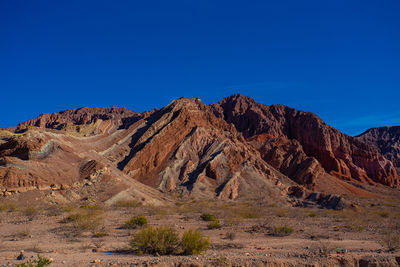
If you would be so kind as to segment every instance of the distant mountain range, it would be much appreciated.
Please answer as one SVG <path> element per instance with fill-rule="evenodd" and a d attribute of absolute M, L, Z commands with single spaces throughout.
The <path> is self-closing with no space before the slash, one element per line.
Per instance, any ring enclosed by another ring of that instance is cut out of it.
<path fill-rule="evenodd" d="M 154 204 L 161 203 L 169 196 L 176 194 L 192 196 L 196 198 L 243 199 L 258 197 L 295 204 L 311 192 L 324 192 L 328 194 L 370 194 L 358 185 L 381 185 L 399 188 L 400 152 L 400 127 L 384 127 L 371 129 L 356 137 L 351 137 L 328 125 L 313 113 L 300 111 L 281 105 L 268 106 L 256 102 L 250 98 L 237 94 L 225 98 L 218 103 L 207 105 L 197 99 L 179 98 L 163 108 L 141 113 L 118 107 L 76 109 L 42 115 L 35 119 L 23 122 L 15 127 L 0 130 L 0 188 L 4 197 L 41 192 L 51 192 L 45 196 L 56 202 L 65 202 L 77 200 L 100 201 L 112 203 L 121 199 L 131 198 Z"/>

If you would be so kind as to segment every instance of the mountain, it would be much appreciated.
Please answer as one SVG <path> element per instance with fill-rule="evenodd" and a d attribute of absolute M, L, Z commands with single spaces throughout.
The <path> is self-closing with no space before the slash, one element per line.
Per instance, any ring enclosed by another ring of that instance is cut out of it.
<path fill-rule="evenodd" d="M 391 160 L 397 169 L 400 170 L 400 126 L 393 126 L 391 127 L 384 127 L 372 128 L 366 131 L 356 138 L 360 140 L 375 148 L 383 155 L 388 159 Z"/>
<path fill-rule="evenodd" d="M 328 125 L 313 113 L 300 111 L 281 105 L 268 106 L 256 102 L 251 98 L 240 95 L 234 95 L 224 99 L 218 103 L 211 106 L 215 115 L 235 125 L 236 129 L 240 132 L 262 153 L 265 160 L 276 167 L 289 166 L 293 163 L 297 166 L 310 165 L 315 171 L 306 171 L 311 167 L 302 168 L 295 167 L 291 168 L 283 167 L 282 171 L 296 181 L 300 181 L 305 179 L 306 183 L 311 184 L 316 180 L 322 168 L 328 173 L 346 180 L 374 184 L 378 183 L 394 187 L 399 187 L 399 178 L 393 163 L 380 154 L 376 148 L 370 146 L 356 138 L 346 135 Z M 319 162 L 314 162 L 312 158 Z"/>
<path fill-rule="evenodd" d="M 367 144 L 357 138 L 350 137 L 329 126 L 312 113 L 299 111 L 280 105 L 266 106 L 241 95 L 234 95 L 208 106 L 197 99 L 181 98 L 173 101 L 164 108 L 141 113 L 118 107 L 94 108 L 83 108 L 42 115 L 35 119 L 24 122 L 13 128 L 0 130 L 0 188 L 4 196 L 26 193 L 33 194 L 43 192 L 45 199 L 57 202 L 80 201 L 102 201 L 110 204 L 125 198 L 156 205 L 168 201 L 171 195 L 191 196 L 197 198 L 234 199 L 263 199 L 276 202 L 297 204 L 312 191 L 321 191 L 326 193 L 366 195 L 365 191 L 345 181 L 370 184 L 382 184 L 394 187 L 399 185 L 397 172 L 392 162 L 380 154 L 378 148 Z"/>

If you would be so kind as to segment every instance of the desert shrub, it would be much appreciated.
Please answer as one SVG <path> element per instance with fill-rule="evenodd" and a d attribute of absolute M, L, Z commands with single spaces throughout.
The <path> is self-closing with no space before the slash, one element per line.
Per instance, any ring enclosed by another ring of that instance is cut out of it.
<path fill-rule="evenodd" d="M 208 213 L 204 213 L 202 214 L 201 214 L 200 218 L 204 221 L 208 221 L 208 222 L 212 221 L 216 221 L 217 219 L 215 215 Z"/>
<path fill-rule="evenodd" d="M 236 237 L 236 233 L 234 232 L 228 232 L 225 234 L 225 238 L 230 240 L 234 240 Z"/>
<path fill-rule="evenodd" d="M 157 254 L 162 255 L 175 254 L 179 246 L 179 239 L 178 235 L 174 229 L 167 226 L 163 226 L 155 228 L 150 226 L 142 230 L 135 234 L 130 243 L 130 245 L 135 251 L 138 255 L 145 254 Z"/>
<path fill-rule="evenodd" d="M 108 234 L 104 231 L 97 231 L 99 232 L 95 232 L 93 235 L 93 237 L 99 238 L 102 237 L 108 236 Z"/>
<path fill-rule="evenodd" d="M 209 222 L 208 227 L 210 229 L 218 229 L 222 227 L 219 220 L 217 219 L 214 220 Z"/>
<path fill-rule="evenodd" d="M 279 208 L 281 209 L 277 209 L 276 212 L 276 216 L 281 217 L 287 217 L 288 215 L 288 210 L 284 208 Z"/>
<path fill-rule="evenodd" d="M 1 205 L 0 203 L 0 213 L 1 211 L 10 212 L 15 211 L 17 210 L 17 206 L 16 203 L 9 201 L 5 202 L 4 201 Z"/>
<path fill-rule="evenodd" d="M 69 215 L 60 222 L 65 223 L 74 223 L 74 224 L 78 229 L 83 230 L 89 230 L 94 232 L 95 231 L 102 226 L 103 222 L 103 219 L 102 214 L 100 210 L 89 210 L 85 209 Z"/>
<path fill-rule="evenodd" d="M 376 214 L 383 218 L 385 218 L 389 217 L 390 213 L 389 215 L 389 212 L 383 211 L 378 211 Z"/>
<path fill-rule="evenodd" d="M 129 220 L 125 222 L 125 228 L 130 229 L 132 229 L 145 226 L 148 222 L 148 219 L 144 216 L 134 216 Z"/>
<path fill-rule="evenodd" d="M 318 215 L 314 212 L 311 212 L 307 214 L 309 215 L 307 216 L 311 217 L 315 217 Z"/>
<path fill-rule="evenodd" d="M 28 260 L 28 261 L 24 263 L 14 265 L 17 267 L 41 267 L 48 266 L 51 264 L 52 260 L 44 257 L 41 257 L 38 253 L 37 258 L 38 259 L 32 260 Z"/>
<path fill-rule="evenodd" d="M 193 232 L 192 230 L 189 230 L 184 232 L 181 241 L 181 247 L 184 255 L 189 255 L 200 254 L 204 251 L 208 249 L 210 245 L 210 242 L 208 237 L 206 238 L 197 230 Z"/>
<path fill-rule="evenodd" d="M 292 227 L 284 226 L 274 226 L 276 227 L 272 227 L 269 233 L 274 236 L 285 236 L 289 235 L 294 231 Z"/>

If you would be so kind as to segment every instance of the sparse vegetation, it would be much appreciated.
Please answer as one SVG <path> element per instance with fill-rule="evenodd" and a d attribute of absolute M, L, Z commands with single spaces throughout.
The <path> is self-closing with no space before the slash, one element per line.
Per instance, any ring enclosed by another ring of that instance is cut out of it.
<path fill-rule="evenodd" d="M 228 232 L 225 234 L 225 238 L 230 240 L 234 240 L 236 237 L 236 233 L 234 232 Z"/>
<path fill-rule="evenodd" d="M 217 219 L 214 220 L 209 222 L 208 227 L 210 229 L 218 229 L 222 227 L 220 221 Z"/>
<path fill-rule="evenodd" d="M 390 214 L 389 212 L 385 211 L 380 211 L 376 212 L 376 214 L 383 218 L 388 218 Z"/>
<path fill-rule="evenodd" d="M 135 234 L 130 243 L 131 246 L 138 255 L 145 254 L 155 254 L 164 255 L 175 254 L 179 245 L 179 237 L 176 231 L 172 228 L 167 226 L 163 226 L 155 228 L 150 226 L 142 230 Z"/>
<path fill-rule="evenodd" d="M 272 227 L 269 233 L 270 235 L 275 236 L 285 236 L 290 235 L 294 231 L 292 227 L 286 226 L 274 226 L 276 227 Z"/>
<path fill-rule="evenodd" d="M 8 202 L 2 202 L 4 203 L 0 204 L 0 212 L 5 211 L 5 212 L 9 212 L 16 211 L 17 210 L 17 206 L 16 203 L 15 203 L 11 201 L 6 201 Z"/>
<path fill-rule="evenodd" d="M 14 265 L 17 267 L 41 267 L 48 266 L 50 265 L 52 261 L 50 259 L 43 257 L 41 257 L 38 253 L 37 258 L 38 259 L 32 260 L 28 260 L 28 261 L 24 263 Z"/>
<path fill-rule="evenodd" d="M 198 230 L 194 231 L 193 230 L 189 230 L 184 232 L 181 240 L 181 246 L 184 255 L 188 255 L 201 254 L 201 253 L 209 248 L 210 244 L 209 237 L 205 238 Z"/>
<path fill-rule="evenodd" d="M 200 218 L 204 221 L 210 222 L 212 221 L 216 221 L 217 219 L 218 218 L 214 215 L 209 213 L 204 213 L 202 214 L 201 214 Z"/>
<path fill-rule="evenodd" d="M 281 217 L 287 217 L 288 215 L 288 210 L 284 208 L 280 208 L 276 210 L 276 216 Z"/>
<path fill-rule="evenodd" d="M 91 207 L 87 208 L 87 207 L 79 209 L 76 213 L 74 213 L 69 215 L 62 220 L 62 223 L 72 223 L 76 226 L 77 230 L 89 230 L 93 232 L 97 231 L 102 225 L 103 223 L 102 210 L 97 208 Z"/>
<path fill-rule="evenodd" d="M 180 254 L 189 255 L 199 254 L 208 249 L 210 245 L 209 238 L 203 237 L 201 233 L 197 230 L 196 231 L 190 230 L 184 232 L 180 240 L 178 233 L 172 228 L 167 226 L 153 227 L 150 226 L 143 229 L 136 233 L 131 240 L 130 245 L 135 252 L 139 255 L 143 254 L 164 255 Z"/>
<path fill-rule="evenodd" d="M 134 216 L 129 220 L 125 222 L 125 228 L 129 229 L 133 229 L 145 226 L 146 224 L 147 226 L 148 221 L 147 217 L 143 216 Z"/>
<path fill-rule="evenodd" d="M 95 232 L 93 235 L 93 237 L 99 238 L 102 237 L 108 236 L 108 234 L 104 231 L 97 231 L 99 232 Z"/>

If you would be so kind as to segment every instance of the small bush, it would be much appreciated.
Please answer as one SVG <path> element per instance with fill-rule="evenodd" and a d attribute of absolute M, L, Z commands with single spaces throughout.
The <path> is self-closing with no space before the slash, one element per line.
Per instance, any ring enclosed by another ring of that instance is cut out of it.
<path fill-rule="evenodd" d="M 181 245 L 183 252 L 184 255 L 189 255 L 200 254 L 204 251 L 208 249 L 210 245 L 210 242 L 208 236 L 207 238 L 203 237 L 201 233 L 197 230 L 193 232 L 192 230 L 189 230 L 184 232 L 181 240 Z"/>
<path fill-rule="evenodd" d="M 217 220 L 216 216 L 208 213 L 204 213 L 202 214 L 201 214 L 200 218 L 204 221 L 208 221 L 208 222 L 212 221 L 216 221 Z"/>
<path fill-rule="evenodd" d="M 17 206 L 16 203 L 10 201 L 6 201 L 8 202 L 5 202 L 1 204 L 0 205 L 0 212 L 3 211 L 8 212 L 12 212 L 17 210 Z"/>
<path fill-rule="evenodd" d="M 388 218 L 390 214 L 389 213 L 389 212 L 384 211 L 381 211 L 377 212 L 377 215 L 381 216 L 383 218 Z"/>
<path fill-rule="evenodd" d="M 37 258 L 38 259 L 32 260 L 28 260 L 28 261 L 24 263 L 14 265 L 17 267 L 41 267 L 48 266 L 50 265 L 52 261 L 51 260 L 44 257 L 41 257 L 38 253 Z"/>
<path fill-rule="evenodd" d="M 276 215 L 279 217 L 287 217 L 288 215 L 288 210 L 284 208 L 281 208 L 276 211 Z"/>
<path fill-rule="evenodd" d="M 129 220 L 125 222 L 125 228 L 129 229 L 133 229 L 138 227 L 142 227 L 148 224 L 148 219 L 144 216 L 134 216 Z"/>
<path fill-rule="evenodd" d="M 310 217 L 316 217 L 317 215 L 315 212 L 311 212 L 307 215 Z"/>
<path fill-rule="evenodd" d="M 155 228 L 151 227 L 146 228 L 135 234 L 130 243 L 131 247 L 135 250 L 137 254 L 155 254 L 164 255 L 175 254 L 179 246 L 179 239 L 178 235 L 175 230 L 167 226 Z"/>
<path fill-rule="evenodd" d="M 203 237 L 201 233 L 197 230 L 196 231 L 190 230 L 184 232 L 181 239 L 179 241 L 179 235 L 173 228 L 166 226 L 162 226 L 155 228 L 150 226 L 140 231 L 134 235 L 130 243 L 130 245 L 138 255 L 144 254 L 163 255 L 180 254 L 189 255 L 200 254 L 209 248 L 210 242 L 208 237 Z"/>
<path fill-rule="evenodd" d="M 96 232 L 92 235 L 97 238 L 108 236 L 108 234 L 107 233 L 103 231 L 98 231 L 100 232 Z"/>
<path fill-rule="evenodd" d="M 95 231 L 101 227 L 103 223 L 103 219 L 102 214 L 100 211 L 96 210 L 81 210 L 81 211 L 69 215 L 60 222 L 65 223 L 71 223 L 71 222 L 75 224 L 75 226 L 81 230 L 89 230 L 94 232 Z"/>
<path fill-rule="evenodd" d="M 27 216 L 31 218 L 33 218 L 38 212 L 38 210 L 34 207 L 28 207 L 26 208 L 25 208 L 24 212 L 23 212 L 25 216 Z"/>
<path fill-rule="evenodd" d="M 230 240 L 234 240 L 236 237 L 236 233 L 234 232 L 228 232 L 225 234 L 225 238 Z"/>
<path fill-rule="evenodd" d="M 270 235 L 277 236 L 285 236 L 289 235 L 294 231 L 292 227 L 284 226 L 275 226 L 277 227 L 273 227 L 270 231 Z"/>
<path fill-rule="evenodd" d="M 214 220 L 209 222 L 208 227 L 210 229 L 217 229 L 221 228 L 221 225 L 219 220 L 217 219 Z"/>

